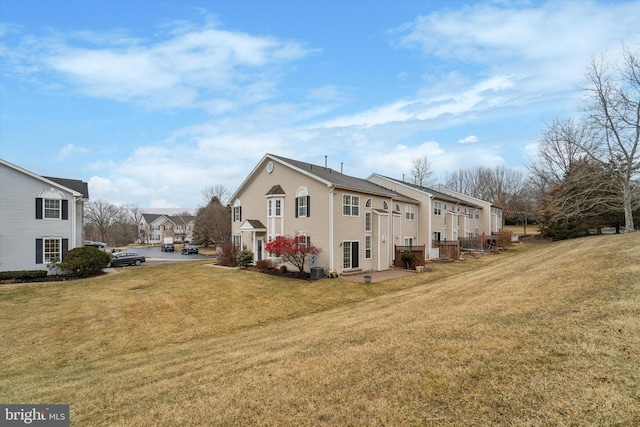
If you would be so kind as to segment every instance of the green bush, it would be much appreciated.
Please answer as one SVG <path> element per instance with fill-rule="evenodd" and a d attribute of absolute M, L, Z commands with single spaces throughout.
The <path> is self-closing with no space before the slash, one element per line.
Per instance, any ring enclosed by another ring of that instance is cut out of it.
<path fill-rule="evenodd" d="M 68 252 L 64 257 L 64 261 L 58 264 L 58 267 L 72 276 L 79 277 L 86 277 L 101 273 L 103 268 L 107 267 L 111 260 L 111 255 L 100 250 L 94 247 L 78 247 Z"/>
<path fill-rule="evenodd" d="M 47 276 L 48 273 L 47 270 L 22 270 L 20 271 L 4 271 L 0 272 L 0 280 L 16 280 L 21 281 L 34 280 L 41 279 Z"/>
<path fill-rule="evenodd" d="M 253 252 L 246 250 L 244 250 L 237 253 L 236 258 L 236 262 L 238 266 L 246 268 L 247 267 L 252 264 L 253 264 Z"/>

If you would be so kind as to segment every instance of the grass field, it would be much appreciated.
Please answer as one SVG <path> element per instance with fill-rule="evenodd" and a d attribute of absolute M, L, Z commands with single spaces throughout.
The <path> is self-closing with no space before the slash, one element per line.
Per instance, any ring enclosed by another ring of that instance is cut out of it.
<path fill-rule="evenodd" d="M 623 235 L 598 236 L 561 242 L 521 244 L 497 255 L 440 266 L 433 271 L 369 285 L 339 279 L 308 282 L 282 279 L 254 272 L 215 268 L 198 261 L 159 266 L 119 269 L 120 273 L 82 281 L 0 287 L 0 403 L 70 403 L 72 426 L 339 425 L 483 425 L 592 425 L 623 426 L 640 425 L 640 233 Z"/>

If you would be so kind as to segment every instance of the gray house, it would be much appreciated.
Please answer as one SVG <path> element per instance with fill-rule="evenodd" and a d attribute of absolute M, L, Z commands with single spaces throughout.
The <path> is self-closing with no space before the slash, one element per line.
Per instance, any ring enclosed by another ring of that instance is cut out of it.
<path fill-rule="evenodd" d="M 84 203 L 89 199 L 87 183 L 79 180 L 41 176 L 0 159 L 0 271 L 31 270 L 46 270 L 48 263 L 55 259 L 62 260 L 67 252 L 76 247 L 82 246 L 83 212 Z"/>

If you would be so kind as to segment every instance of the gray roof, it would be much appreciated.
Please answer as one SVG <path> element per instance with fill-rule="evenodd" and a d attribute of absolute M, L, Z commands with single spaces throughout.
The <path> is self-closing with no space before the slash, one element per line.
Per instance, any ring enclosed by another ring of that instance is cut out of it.
<path fill-rule="evenodd" d="M 275 185 L 265 194 L 268 195 L 284 195 L 285 193 L 281 186 L 279 185 Z"/>
<path fill-rule="evenodd" d="M 385 176 L 382 177 L 405 185 L 413 188 L 433 195 L 437 199 L 446 201 L 458 204 L 462 204 L 466 206 L 471 206 L 477 208 L 482 208 L 479 205 L 457 198 L 453 196 L 442 193 L 427 187 L 408 182 Z"/>
<path fill-rule="evenodd" d="M 82 194 L 83 198 L 88 199 L 89 197 L 88 184 L 80 180 L 53 177 L 43 176 L 43 177 L 58 184 Z"/>
<path fill-rule="evenodd" d="M 327 167 L 316 165 L 295 160 L 271 154 L 269 156 L 315 176 L 334 185 L 339 188 L 384 196 L 399 200 L 415 203 L 419 203 L 419 201 L 386 188 L 365 179 L 358 178 L 344 174 Z"/>

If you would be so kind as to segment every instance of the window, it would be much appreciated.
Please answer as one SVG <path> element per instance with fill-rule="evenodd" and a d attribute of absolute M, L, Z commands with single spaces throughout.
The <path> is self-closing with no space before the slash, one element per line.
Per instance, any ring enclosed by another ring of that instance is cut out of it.
<path fill-rule="evenodd" d="M 172 230 L 172 226 L 170 225 L 165 225 L 164 228 L 165 231 L 169 231 Z"/>
<path fill-rule="evenodd" d="M 365 231 L 370 232 L 372 231 L 372 213 L 370 212 L 365 212 Z"/>
<path fill-rule="evenodd" d="M 359 216 L 359 196 L 356 196 L 344 194 L 343 197 L 343 215 L 348 216 Z"/>
<path fill-rule="evenodd" d="M 310 217 L 310 199 L 307 188 L 301 185 L 296 192 L 295 207 L 295 218 L 302 217 Z"/>
<path fill-rule="evenodd" d="M 233 222 L 241 222 L 242 218 L 242 211 L 241 204 L 239 200 L 234 201 L 233 210 Z"/>
<path fill-rule="evenodd" d="M 233 243 L 234 247 L 238 250 L 240 249 L 242 243 L 241 234 L 234 234 L 233 237 Z"/>
<path fill-rule="evenodd" d="M 404 240 L 404 246 L 413 246 L 413 238 L 411 237 L 405 237 Z"/>
<path fill-rule="evenodd" d="M 372 202 L 371 198 L 369 198 L 366 200 L 365 207 L 367 208 L 371 208 L 372 206 Z"/>
<path fill-rule="evenodd" d="M 405 219 L 413 221 L 414 219 L 415 221 L 415 206 L 411 205 L 406 205 L 405 210 Z"/>
<path fill-rule="evenodd" d="M 371 259 L 372 255 L 372 236 L 365 236 L 365 259 Z"/>
<path fill-rule="evenodd" d="M 441 239 L 441 232 L 437 231 L 439 232 L 433 232 L 433 240 L 436 241 L 440 241 Z"/>
<path fill-rule="evenodd" d="M 53 199 L 44 199 L 44 219 L 61 219 L 61 200 Z"/>
<path fill-rule="evenodd" d="M 283 200 L 281 199 L 269 199 L 268 202 L 268 217 L 280 217 L 282 216 L 282 212 Z"/>
<path fill-rule="evenodd" d="M 59 238 L 54 238 L 52 239 L 43 239 L 44 247 L 44 263 L 48 263 L 56 259 L 60 261 L 62 259 L 61 248 L 61 242 Z"/>
<path fill-rule="evenodd" d="M 309 215 L 308 207 L 309 201 L 309 196 L 302 196 L 296 198 L 296 217 L 308 217 Z"/>
<path fill-rule="evenodd" d="M 395 204 L 395 211 L 399 213 L 400 211 L 401 213 L 400 208 L 399 204 Z"/>
<path fill-rule="evenodd" d="M 437 201 L 434 201 L 434 215 L 441 215 L 442 213 L 442 203 Z"/>
<path fill-rule="evenodd" d="M 472 208 L 471 207 L 468 211 L 468 219 L 473 219 L 474 215 L 474 209 Z"/>
<path fill-rule="evenodd" d="M 388 209 L 388 203 L 385 201 L 383 201 L 383 210 L 388 211 L 389 207 Z"/>

